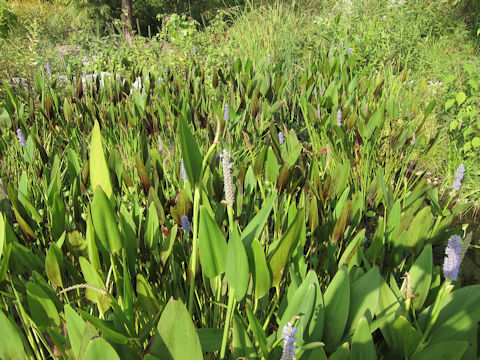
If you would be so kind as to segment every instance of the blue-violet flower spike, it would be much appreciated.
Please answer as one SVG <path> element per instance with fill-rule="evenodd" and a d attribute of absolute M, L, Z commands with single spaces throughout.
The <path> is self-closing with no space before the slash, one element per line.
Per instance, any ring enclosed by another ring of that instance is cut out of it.
<path fill-rule="evenodd" d="M 190 222 L 187 216 L 186 215 L 182 215 L 181 219 L 182 225 L 182 229 L 183 227 L 184 231 L 189 232 L 191 231 L 191 227 Z"/>
<path fill-rule="evenodd" d="M 347 53 L 349 55 L 351 55 L 352 51 L 352 49 L 353 48 L 349 47 Z"/>
<path fill-rule="evenodd" d="M 452 185 L 452 188 L 456 190 L 457 191 L 459 191 L 461 187 L 463 178 L 464 176 L 465 167 L 464 164 L 461 164 L 457 169 L 455 175 L 455 180 Z"/>
<path fill-rule="evenodd" d="M 338 109 L 337 114 L 337 124 L 339 127 L 342 126 L 342 110 L 340 109 Z"/>
<path fill-rule="evenodd" d="M 443 269 L 445 277 L 455 281 L 458 279 L 459 271 L 462 259 L 462 246 L 461 237 L 457 235 L 454 235 L 449 238 L 447 249 L 446 247 Z"/>
<path fill-rule="evenodd" d="M 184 182 L 187 182 L 188 179 L 184 165 L 184 162 L 182 157 L 180 165 L 181 175 Z"/>
<path fill-rule="evenodd" d="M 229 120 L 229 108 L 228 104 L 225 104 L 224 109 L 224 120 L 228 122 Z"/>
<path fill-rule="evenodd" d="M 225 196 L 227 203 L 231 206 L 233 206 L 235 198 L 234 197 L 234 191 L 232 175 L 232 165 L 229 160 L 230 155 L 226 149 L 223 149 L 221 154 L 223 175 L 224 175 L 224 188 Z"/>
<path fill-rule="evenodd" d="M 281 360 L 293 360 L 295 356 L 295 352 L 297 347 L 294 344 L 296 340 L 295 336 L 297 333 L 297 328 L 293 326 L 291 322 L 289 322 L 282 328 L 282 338 L 284 342 L 283 350 Z"/>
<path fill-rule="evenodd" d="M 28 145 L 27 144 L 25 138 L 21 129 L 19 127 L 17 130 L 17 135 L 20 145 L 24 147 Z"/>
<path fill-rule="evenodd" d="M 278 135 L 278 137 L 280 145 L 283 145 L 284 143 L 285 138 L 283 132 L 279 132 Z"/>
<path fill-rule="evenodd" d="M 45 65 L 46 69 L 46 71 L 50 76 L 51 74 L 51 69 L 49 64 L 48 61 Z"/>

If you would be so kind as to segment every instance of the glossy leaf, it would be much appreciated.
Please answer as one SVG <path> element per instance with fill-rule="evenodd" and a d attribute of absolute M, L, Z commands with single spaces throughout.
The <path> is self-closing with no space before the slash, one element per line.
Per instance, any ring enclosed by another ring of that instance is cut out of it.
<path fill-rule="evenodd" d="M 114 348 L 108 342 L 101 338 L 95 338 L 89 343 L 85 353 L 82 359 L 85 360 L 95 360 L 99 359 L 108 360 L 121 360 Z"/>
<path fill-rule="evenodd" d="M 225 273 L 228 284 L 235 290 L 235 298 L 237 301 L 241 301 L 245 295 L 247 291 L 249 283 L 249 268 L 247 255 L 243 244 L 236 228 L 231 231 L 231 237 L 228 244 L 227 251 L 225 269 Z"/>
<path fill-rule="evenodd" d="M 152 354 L 156 356 L 160 359 L 198 360 L 203 358 L 201 344 L 188 310 L 183 303 L 179 300 L 170 299 L 165 308 L 157 325 L 158 335 L 155 339 L 152 346 Z"/>
<path fill-rule="evenodd" d="M 325 322 L 324 337 L 323 339 L 328 349 L 334 349 L 339 342 L 343 334 L 349 316 L 350 296 L 350 282 L 347 268 L 343 265 L 335 275 L 328 286 L 324 294 L 325 312 Z"/>
<path fill-rule="evenodd" d="M 97 187 L 94 192 L 94 195 L 91 207 L 92 218 L 96 237 L 103 248 L 103 250 L 110 253 L 120 251 L 122 247 L 122 243 L 120 234 L 111 203 L 102 189 Z"/>
<path fill-rule="evenodd" d="M 225 265 L 227 254 L 227 244 L 223 235 L 223 234 L 215 221 L 210 215 L 205 207 L 201 205 L 200 210 L 200 220 L 198 241 L 199 245 L 199 253 L 203 272 L 207 277 L 212 278 L 224 272 L 225 270 Z"/>
<path fill-rule="evenodd" d="M 99 186 L 101 187 L 108 198 L 111 198 L 112 194 L 112 187 L 110 179 L 110 176 L 102 145 L 102 139 L 100 131 L 100 127 L 98 121 L 95 122 L 91 137 L 90 150 L 90 158 L 89 162 L 90 166 L 90 178 L 92 190 L 95 190 Z"/>
<path fill-rule="evenodd" d="M 356 329 L 352 339 L 351 355 L 350 358 L 352 360 L 373 360 L 377 359 L 375 346 L 371 334 L 368 322 L 366 318 L 362 317 L 356 327 Z"/>
<path fill-rule="evenodd" d="M 184 165 L 188 180 L 193 184 L 197 184 L 200 180 L 201 175 L 202 159 L 198 146 L 183 116 L 180 116 L 178 120 L 179 126 L 180 138 L 180 142 L 182 154 Z"/>
<path fill-rule="evenodd" d="M 3 310 L 0 310 L 0 337 L 3 341 L 0 341 L 0 359 L 22 360 L 25 359 L 25 353 L 20 331 L 13 321 L 12 321 L 4 314 Z"/>
<path fill-rule="evenodd" d="M 278 287 L 282 277 L 284 269 L 293 251 L 297 246 L 302 228 L 304 224 L 304 212 L 302 208 L 297 213 L 296 217 L 290 225 L 283 237 L 279 240 L 277 245 L 268 259 L 268 264 L 272 274 L 272 286 Z"/>

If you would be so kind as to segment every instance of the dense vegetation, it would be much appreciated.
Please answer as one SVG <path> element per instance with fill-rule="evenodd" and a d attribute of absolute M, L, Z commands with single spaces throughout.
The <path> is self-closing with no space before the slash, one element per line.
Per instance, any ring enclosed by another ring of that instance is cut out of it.
<path fill-rule="evenodd" d="M 112 2 L 0 1 L 0 75 L 3 81 L 0 93 L 0 181 L 0 358 L 10 359 L 169 359 L 236 358 L 293 359 L 477 359 L 480 284 L 466 284 L 461 264 L 476 242 L 475 216 L 479 205 L 478 183 L 480 175 L 479 61 L 477 55 L 478 10 L 471 2 L 379 1 L 374 0 L 252 4 L 221 7 L 215 2 L 170 3 L 147 0 L 133 1 L 133 40 L 128 40 L 118 5 Z"/>

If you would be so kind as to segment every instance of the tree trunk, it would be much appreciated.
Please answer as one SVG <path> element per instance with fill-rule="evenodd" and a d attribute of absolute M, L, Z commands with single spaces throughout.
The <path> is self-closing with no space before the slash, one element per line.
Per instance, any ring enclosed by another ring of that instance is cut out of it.
<path fill-rule="evenodd" d="M 124 34 L 127 41 L 130 45 L 132 42 L 133 37 L 132 30 L 132 0 L 121 0 L 122 12 L 122 21 L 124 24 Z"/>

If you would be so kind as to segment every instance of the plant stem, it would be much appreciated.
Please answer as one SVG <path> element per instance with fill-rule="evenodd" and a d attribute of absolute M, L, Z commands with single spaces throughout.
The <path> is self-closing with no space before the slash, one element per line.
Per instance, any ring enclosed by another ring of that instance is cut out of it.
<path fill-rule="evenodd" d="M 189 292 L 188 311 L 192 316 L 195 280 L 195 276 L 197 263 L 197 249 L 198 225 L 199 211 L 200 193 L 199 186 L 198 183 L 195 187 L 194 198 L 193 221 L 193 231 L 192 254 L 190 274 L 190 287 Z"/>
<path fill-rule="evenodd" d="M 225 321 L 224 329 L 221 348 L 220 359 L 224 359 L 225 357 L 226 348 L 228 337 L 228 335 L 233 309 L 235 305 L 234 293 L 234 289 L 230 287 L 229 293 L 229 297 L 227 311 Z"/>

